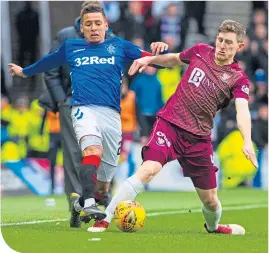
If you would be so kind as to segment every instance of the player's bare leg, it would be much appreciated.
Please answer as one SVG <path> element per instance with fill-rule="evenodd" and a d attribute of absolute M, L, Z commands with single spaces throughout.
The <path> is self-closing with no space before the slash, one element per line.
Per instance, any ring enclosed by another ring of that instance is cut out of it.
<path fill-rule="evenodd" d="M 232 234 L 235 235 L 244 235 L 245 233 L 245 229 L 239 225 L 234 224 L 224 225 L 219 224 L 220 219 L 222 214 L 222 207 L 217 195 L 217 188 L 206 190 L 200 189 L 196 187 L 196 191 L 203 204 L 202 211 L 203 214 L 205 218 L 206 223 L 204 225 L 208 233 Z"/>
<path fill-rule="evenodd" d="M 107 217 L 103 220 L 99 221 L 96 221 L 93 227 L 89 227 L 88 230 L 90 232 L 104 232 L 109 225 L 113 217 L 116 206 L 122 201 L 129 200 L 133 200 L 136 198 L 137 194 L 143 191 L 145 185 L 151 181 L 156 174 L 161 170 L 162 166 L 159 162 L 151 161 L 145 161 L 140 167 L 135 174 L 127 179 L 119 188 L 113 197 L 110 203 L 106 209 L 106 213 Z"/>

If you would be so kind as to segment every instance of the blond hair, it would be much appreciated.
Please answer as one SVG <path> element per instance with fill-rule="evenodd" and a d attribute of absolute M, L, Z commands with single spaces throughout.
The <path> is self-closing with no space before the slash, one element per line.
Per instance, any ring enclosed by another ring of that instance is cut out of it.
<path fill-rule="evenodd" d="M 237 36 L 237 41 L 239 42 L 243 42 L 244 38 L 246 34 L 246 30 L 244 26 L 240 23 L 236 21 L 228 19 L 229 20 L 224 20 L 219 27 L 218 30 L 219 33 L 222 32 L 226 33 L 229 32 L 235 33 Z"/>

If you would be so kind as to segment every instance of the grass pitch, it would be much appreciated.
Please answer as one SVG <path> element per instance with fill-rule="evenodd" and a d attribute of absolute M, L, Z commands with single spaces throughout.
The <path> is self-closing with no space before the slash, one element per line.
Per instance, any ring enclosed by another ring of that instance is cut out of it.
<path fill-rule="evenodd" d="M 234 190 L 223 190 L 218 193 L 224 209 L 221 223 L 236 223 L 242 225 L 246 230 L 246 236 L 236 236 L 207 234 L 203 227 L 204 220 L 200 210 L 201 204 L 195 192 L 145 192 L 136 199 L 145 207 L 148 216 L 143 230 L 136 233 L 124 233 L 118 230 L 114 224 L 104 233 L 90 233 L 85 230 L 89 225 L 83 224 L 81 229 L 69 229 L 67 202 L 65 197 L 55 197 L 56 207 L 49 207 L 44 204 L 45 197 L 11 197 L 2 199 L 1 212 L 2 210 L 1 229 L 2 235 L 8 246 L 19 252 L 26 253 L 75 253 L 82 252 L 137 253 L 182 253 L 261 253 L 268 252 L 268 222 L 267 191 L 248 189 L 236 189 Z M 31 224 L 23 223 L 19 222 L 28 222 Z"/>

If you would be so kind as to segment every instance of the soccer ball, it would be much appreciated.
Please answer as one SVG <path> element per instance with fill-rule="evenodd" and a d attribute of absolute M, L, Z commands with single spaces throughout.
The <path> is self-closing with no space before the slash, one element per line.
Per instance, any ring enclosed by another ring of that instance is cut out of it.
<path fill-rule="evenodd" d="M 115 224 L 118 228 L 119 229 L 124 232 L 135 232 L 141 230 L 143 227 L 145 222 L 146 214 L 144 207 L 139 203 L 135 201 L 122 201 L 124 202 L 119 203 L 115 210 L 114 214 L 114 218 Z"/>

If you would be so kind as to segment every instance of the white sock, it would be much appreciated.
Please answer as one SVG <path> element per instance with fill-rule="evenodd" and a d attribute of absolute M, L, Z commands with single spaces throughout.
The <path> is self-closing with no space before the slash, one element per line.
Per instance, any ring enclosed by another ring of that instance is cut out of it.
<path fill-rule="evenodd" d="M 89 199 L 85 199 L 84 205 L 84 209 L 86 207 L 92 206 L 91 205 L 95 204 L 95 199 L 93 198 L 87 198 Z"/>
<path fill-rule="evenodd" d="M 209 231 L 215 231 L 217 228 L 221 217 L 222 211 L 222 207 L 220 202 L 219 201 L 219 206 L 217 210 L 214 212 L 207 210 L 205 206 L 203 204 L 202 209 L 202 211 L 206 221 L 207 227 Z"/>
<path fill-rule="evenodd" d="M 134 200 L 137 194 L 141 192 L 144 188 L 144 186 L 142 182 L 134 175 L 133 176 L 124 181 L 124 182 L 119 188 L 116 192 L 106 210 L 107 217 L 104 220 L 110 223 L 114 215 L 114 212 L 117 205 L 121 202 L 127 200 Z"/>

